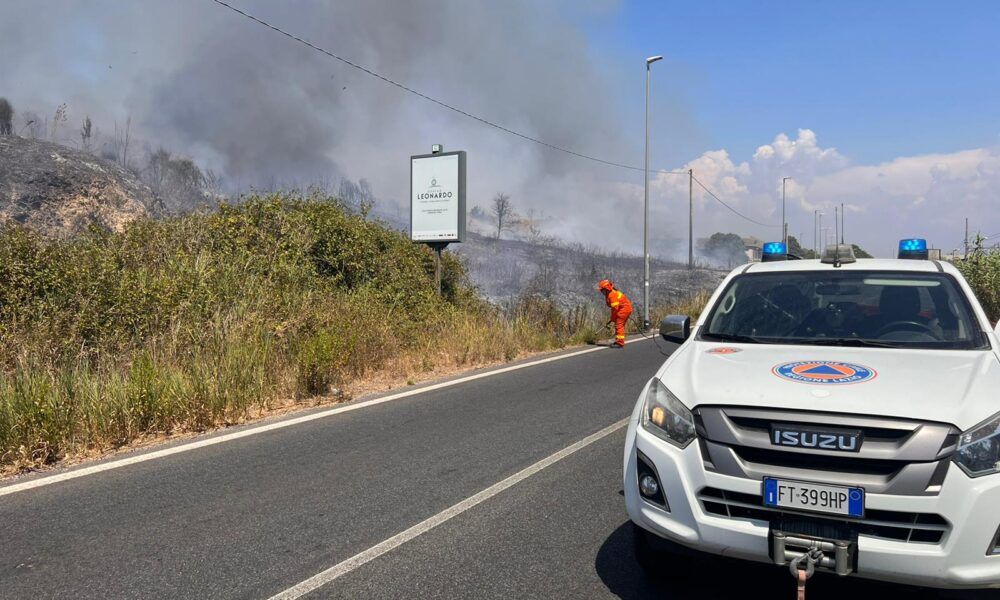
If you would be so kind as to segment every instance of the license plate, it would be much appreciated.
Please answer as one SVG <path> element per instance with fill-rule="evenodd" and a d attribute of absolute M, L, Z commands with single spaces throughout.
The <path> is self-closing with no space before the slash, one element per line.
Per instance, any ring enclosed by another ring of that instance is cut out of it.
<path fill-rule="evenodd" d="M 764 487 L 763 502 L 765 506 L 793 509 L 854 517 L 862 517 L 864 513 L 864 488 L 836 486 L 772 478 L 764 478 Z"/>

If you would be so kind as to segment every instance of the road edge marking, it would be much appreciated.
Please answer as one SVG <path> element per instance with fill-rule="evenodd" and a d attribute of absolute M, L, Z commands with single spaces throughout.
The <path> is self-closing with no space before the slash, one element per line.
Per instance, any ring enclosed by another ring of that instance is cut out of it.
<path fill-rule="evenodd" d="M 520 482 L 582 449 L 624 428 L 630 421 L 627 417 L 584 438 L 475 494 L 421 522 L 273 596 L 268 600 L 295 600 L 319 588 L 410 541 L 508 489 Z"/>
<path fill-rule="evenodd" d="M 49 485 L 92 475 L 223 443 L 293 426 L 356 410 L 458 385 L 464 383 L 526 368 L 567 359 L 607 349 L 606 345 L 589 348 L 482 372 L 356 403 L 350 404 L 276 422 L 253 426 L 230 433 L 176 445 L 170 447 L 67 471 L 0 487 L 0 497 Z"/>

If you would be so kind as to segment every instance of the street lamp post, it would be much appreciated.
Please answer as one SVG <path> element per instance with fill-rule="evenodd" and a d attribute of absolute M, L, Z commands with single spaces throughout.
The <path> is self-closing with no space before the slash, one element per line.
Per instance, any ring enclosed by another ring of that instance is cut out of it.
<path fill-rule="evenodd" d="M 649 180 L 648 176 L 649 166 L 649 108 L 650 86 L 650 65 L 654 62 L 661 60 L 663 56 L 654 56 L 646 58 L 646 85 L 645 108 L 645 151 L 644 174 L 644 213 L 643 236 L 644 273 L 643 296 L 643 330 L 648 330 L 651 325 L 649 317 L 649 256 L 648 241 L 649 219 Z"/>
<path fill-rule="evenodd" d="M 819 227 L 821 227 L 822 212 L 818 209 L 814 209 L 814 246 L 813 250 L 817 258 L 819 257 L 819 249 L 820 245 L 819 234 Z"/>
<path fill-rule="evenodd" d="M 819 212 L 819 218 L 818 225 L 820 234 L 819 243 L 817 250 L 817 254 L 821 256 L 824 251 L 825 251 L 826 241 L 823 235 L 822 218 L 824 214 L 823 212 Z"/>
<path fill-rule="evenodd" d="M 792 179 L 792 177 L 783 177 L 782 180 L 782 240 L 787 249 L 788 240 L 787 236 L 786 205 L 785 196 L 786 198 L 785 189 L 786 180 Z"/>
<path fill-rule="evenodd" d="M 693 169 L 688 169 L 689 179 L 689 246 L 688 269 L 693 269 Z"/>

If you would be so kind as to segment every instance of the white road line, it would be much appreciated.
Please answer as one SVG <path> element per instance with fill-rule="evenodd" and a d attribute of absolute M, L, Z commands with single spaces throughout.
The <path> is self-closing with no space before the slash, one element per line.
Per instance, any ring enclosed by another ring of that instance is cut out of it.
<path fill-rule="evenodd" d="M 515 485 L 533 475 L 595 442 L 616 432 L 626 426 L 630 419 L 626 418 L 584 438 L 462 501 L 427 519 L 333 566 L 270 598 L 270 600 L 293 600 L 301 597 L 408 542 Z"/>
<path fill-rule="evenodd" d="M 124 458 L 5 486 L 0 488 L 0 496 L 12 494 L 149 461 L 264 433 L 285 428 L 351 411 L 400 399 L 530 367 L 562 360 L 602 350 L 607 350 L 607 346 L 599 346 L 475 374 L 362 402 L 342 406 L 290 419 L 243 429 L 239 431 Z"/>

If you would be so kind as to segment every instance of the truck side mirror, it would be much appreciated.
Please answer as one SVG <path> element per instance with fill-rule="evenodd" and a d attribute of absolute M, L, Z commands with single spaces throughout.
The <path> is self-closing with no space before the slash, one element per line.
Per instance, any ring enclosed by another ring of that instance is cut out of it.
<path fill-rule="evenodd" d="M 663 339 L 680 344 L 687 340 L 690 335 L 690 317 L 683 315 L 669 315 L 661 321 L 659 332 Z"/>

